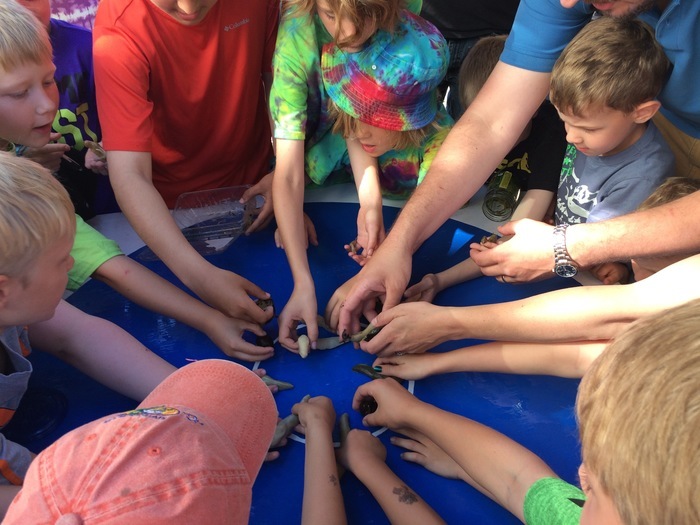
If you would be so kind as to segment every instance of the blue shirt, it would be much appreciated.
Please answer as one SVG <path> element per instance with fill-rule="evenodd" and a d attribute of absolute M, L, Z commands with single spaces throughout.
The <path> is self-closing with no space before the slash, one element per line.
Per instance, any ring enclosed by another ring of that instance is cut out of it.
<path fill-rule="evenodd" d="M 659 96 L 662 106 L 661 112 L 680 130 L 695 138 L 700 138 L 700 92 L 697 88 L 700 82 L 700 3 L 696 0 L 673 0 L 662 13 L 655 9 L 639 16 L 654 28 L 657 40 L 664 50 L 672 65 L 672 70 L 667 83 Z M 522 0 L 501 59 L 504 63 L 527 70 L 542 72 L 549 72 L 563 49 L 577 33 L 591 18 L 592 8 L 583 2 L 577 3 L 574 7 L 567 9 L 561 6 L 559 0 Z"/>

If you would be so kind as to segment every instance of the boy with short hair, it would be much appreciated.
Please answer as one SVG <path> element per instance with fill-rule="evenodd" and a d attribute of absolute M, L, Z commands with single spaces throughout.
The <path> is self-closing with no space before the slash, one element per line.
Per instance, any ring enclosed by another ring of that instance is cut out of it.
<path fill-rule="evenodd" d="M 248 330 L 260 336 L 265 333 L 259 325 L 225 315 L 191 296 L 123 254 L 118 245 L 89 226 L 78 216 L 76 220 L 76 234 L 71 254 L 76 262 L 69 272 L 68 288 L 75 291 L 91 276 L 108 284 L 137 304 L 185 323 L 203 332 L 228 356 L 255 361 L 273 356 L 273 348 L 256 346 L 242 339 L 243 331 Z M 43 147 L 48 143 L 57 107 L 58 94 L 54 78 L 55 67 L 52 61 L 52 50 L 46 30 L 30 12 L 13 0 L 8 0 L 0 4 L 0 149 L 15 150 L 13 142 L 34 147 Z M 265 295 L 261 290 L 250 290 L 254 295 Z M 258 308 L 263 316 L 272 315 L 271 309 L 265 312 Z"/>
<path fill-rule="evenodd" d="M 700 500 L 697 496 L 700 474 L 696 466 L 700 460 L 700 391 L 697 387 L 697 378 L 700 373 L 700 340 L 697 336 L 697 320 L 700 316 L 700 299 L 641 320 L 616 339 L 593 364 L 581 382 L 576 403 L 582 445 L 581 490 L 563 481 L 537 456 L 509 438 L 488 427 L 420 401 L 391 379 L 381 379 L 359 386 L 352 403 L 356 410 L 364 397 L 372 396 L 378 404 L 377 411 L 365 417 L 364 424 L 408 430 L 413 439 L 393 438 L 394 443 L 409 450 L 401 457 L 464 480 L 500 504 L 527 524 L 610 524 L 621 525 L 671 523 L 677 525 L 696 524 L 700 518 Z"/>
<path fill-rule="evenodd" d="M 649 27 L 640 20 L 603 17 L 586 25 L 564 50 L 554 66 L 550 86 L 550 98 L 565 124 L 569 145 L 562 169 L 554 220 L 561 230 L 572 224 L 604 220 L 634 211 L 649 194 L 666 178 L 673 174 L 674 162 L 673 154 L 651 119 L 661 107 L 657 98 L 667 78 L 669 62 Z"/>
<path fill-rule="evenodd" d="M 3 152 L 0 157 L 0 228 L 3 245 L 0 251 L 0 371 L 0 427 L 8 423 L 26 390 L 32 367 L 26 357 L 34 345 L 56 355 L 107 386 L 135 399 L 141 399 L 176 368 L 148 350 L 131 336 L 108 321 L 87 315 L 61 300 L 67 281 L 67 273 L 73 263 L 70 253 L 75 233 L 75 215 L 67 192 L 46 169 L 35 163 Z M 0 514 L 4 511 L 21 484 L 33 456 L 26 448 L 6 440 L 0 433 Z"/>

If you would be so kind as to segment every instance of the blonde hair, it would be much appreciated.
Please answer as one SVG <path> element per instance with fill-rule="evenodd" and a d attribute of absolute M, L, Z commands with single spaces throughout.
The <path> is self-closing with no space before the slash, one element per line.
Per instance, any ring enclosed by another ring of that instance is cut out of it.
<path fill-rule="evenodd" d="M 67 235 L 74 235 L 76 227 L 74 209 L 67 191 L 63 187 L 48 170 L 32 161 L 2 152 L 0 156 L 0 242 L 0 274 L 12 277 L 21 277 L 48 247 L 58 239 Z"/>
<path fill-rule="evenodd" d="M 587 469 L 595 474 L 604 490 L 611 498 L 625 525 L 692 525 L 700 523 L 700 377 L 700 338 L 697 333 L 700 316 L 700 299 L 683 305 L 642 319 L 621 335 L 595 360 L 580 384 L 576 405 L 581 439 L 583 460 Z"/>
<path fill-rule="evenodd" d="M 363 35 L 367 29 L 373 27 L 375 31 L 381 29 L 392 33 L 398 21 L 400 11 L 406 7 L 405 0 L 326 0 L 336 16 L 336 20 L 345 19 L 352 23 L 356 29 L 356 35 Z M 305 14 L 312 14 L 316 8 L 316 0 L 282 0 L 282 9 L 284 13 L 291 12 L 291 16 L 299 16 Z M 334 40 L 340 47 L 353 45 L 354 39 L 345 40 L 339 39 L 339 33 L 332 35 Z M 297 8 L 293 11 L 288 11 L 293 8 Z"/>
<path fill-rule="evenodd" d="M 13 0 L 1 0 L 0 5 L 0 68 L 7 72 L 27 63 L 41 63 L 53 61 L 52 49 L 47 30 L 29 10 Z"/>
<path fill-rule="evenodd" d="M 438 124 L 438 114 L 436 113 L 434 120 L 422 128 L 403 131 L 395 131 L 397 138 L 396 144 L 391 148 L 394 150 L 402 150 L 411 147 L 419 147 L 422 143 L 426 136 L 443 127 Z M 341 110 L 334 101 L 329 99 L 328 107 L 330 117 L 335 120 L 332 130 L 332 132 L 340 134 L 344 139 L 355 137 L 357 133 L 359 119 Z"/>
<path fill-rule="evenodd" d="M 687 177 L 669 177 L 660 185 L 656 189 L 651 195 L 641 203 L 637 209 L 640 211 L 657 207 L 676 200 L 691 194 L 700 189 L 700 180 Z"/>
<path fill-rule="evenodd" d="M 507 35 L 498 35 L 480 38 L 472 48 L 464 59 L 460 67 L 458 79 L 459 91 L 459 97 L 461 105 L 465 109 L 472 103 L 490 75 L 498 62 L 505 46 Z"/>
<path fill-rule="evenodd" d="M 550 100 L 560 111 L 581 117 L 592 108 L 602 109 L 606 107 L 628 114 L 632 113 L 638 105 L 656 98 L 666 82 L 669 66 L 669 62 L 649 26 L 638 19 L 618 19 L 611 17 L 602 17 L 587 24 L 562 52 L 552 71 L 550 86 Z"/>

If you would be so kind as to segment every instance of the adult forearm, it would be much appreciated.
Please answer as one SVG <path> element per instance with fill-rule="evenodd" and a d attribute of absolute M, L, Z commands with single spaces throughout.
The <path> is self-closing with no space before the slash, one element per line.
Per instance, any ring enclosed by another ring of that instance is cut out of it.
<path fill-rule="evenodd" d="M 651 257 L 675 254 L 696 253 L 700 250 L 700 191 L 656 208 L 630 214 L 607 221 L 572 226 L 567 231 L 567 248 L 574 261 L 585 267 L 604 262 L 626 260 L 636 257 Z"/>

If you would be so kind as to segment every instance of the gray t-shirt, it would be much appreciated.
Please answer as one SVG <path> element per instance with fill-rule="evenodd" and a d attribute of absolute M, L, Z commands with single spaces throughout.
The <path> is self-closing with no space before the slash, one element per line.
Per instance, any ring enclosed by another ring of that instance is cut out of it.
<path fill-rule="evenodd" d="M 574 224 L 601 221 L 632 212 L 668 177 L 673 175 L 674 156 L 667 144 L 654 124 L 650 122 L 644 134 L 636 143 L 619 153 L 608 156 L 587 156 L 577 152 L 573 144 L 568 146 L 562 169 L 558 191 L 555 215 L 555 224 Z"/>

